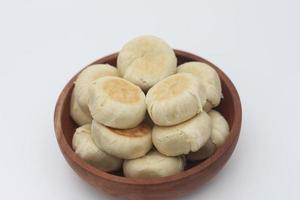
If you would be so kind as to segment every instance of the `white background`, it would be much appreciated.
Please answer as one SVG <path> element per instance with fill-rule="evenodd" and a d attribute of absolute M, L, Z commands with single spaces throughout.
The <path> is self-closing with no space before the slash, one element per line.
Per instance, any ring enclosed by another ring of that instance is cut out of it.
<path fill-rule="evenodd" d="M 137 0 L 110 1 L 40 0 L 0 0 L 0 120 L 1 130 L 0 159 L 0 199 L 68 199 L 72 200 L 93 199 L 113 199 L 103 193 L 98 192 L 79 178 L 66 163 L 57 145 L 53 128 L 53 112 L 58 95 L 68 80 L 85 65 L 100 57 L 119 50 L 127 40 L 142 34 L 153 34 L 165 39 L 171 46 L 200 55 L 216 64 L 231 78 L 239 91 L 243 108 L 243 123 L 240 137 L 236 150 L 226 166 L 214 179 L 200 189 L 185 197 L 186 200 L 196 200 L 200 199 L 211 200 L 221 199 L 240 200 L 288 199 L 293 200 L 300 199 L 299 189 L 300 185 L 300 150 L 299 146 L 300 134 L 299 128 L 300 122 L 299 68 L 300 64 L 300 4 L 298 0 L 262 0 L 240 1 L 236 0 L 218 1 L 210 0 L 198 1 L 153 0 L 149 1 Z"/>

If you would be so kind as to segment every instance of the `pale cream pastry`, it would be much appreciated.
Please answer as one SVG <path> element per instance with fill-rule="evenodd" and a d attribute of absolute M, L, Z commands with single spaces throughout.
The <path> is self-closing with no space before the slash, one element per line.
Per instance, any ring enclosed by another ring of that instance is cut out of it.
<path fill-rule="evenodd" d="M 109 76 L 119 76 L 118 70 L 114 67 L 108 64 L 96 64 L 89 66 L 82 71 L 78 76 L 75 82 L 74 90 L 73 91 L 74 97 L 78 103 L 81 109 L 85 112 L 89 112 L 88 107 L 88 89 L 90 84 L 95 80 L 102 77 Z"/>
<path fill-rule="evenodd" d="M 116 129 L 107 127 L 93 120 L 92 125 L 92 137 L 97 146 L 98 146 L 103 150 L 108 153 L 119 158 L 126 159 L 132 159 L 144 156 L 152 147 L 151 134 L 151 128 L 148 124 L 144 122 L 134 128 L 130 129 Z"/>
<path fill-rule="evenodd" d="M 187 120 L 193 117 L 198 113 L 202 111 L 202 108 L 206 101 L 206 95 L 205 90 L 202 84 L 192 75 L 188 73 L 181 73 L 172 75 L 154 85 L 148 92 L 146 96 L 146 100 L 147 108 L 149 114 L 153 122 L 158 125 L 163 126 L 170 126 L 178 124 Z"/>
<path fill-rule="evenodd" d="M 125 160 L 123 164 L 123 169 L 124 175 L 127 177 L 140 178 L 145 178 L 162 177 L 174 175 L 184 170 L 185 164 L 185 160 L 184 156 L 170 157 L 164 155 L 155 150 L 152 150 L 144 156 L 143 157 L 131 160 Z"/>
<path fill-rule="evenodd" d="M 117 61 L 117 66 L 119 70 L 122 77 L 132 82 L 140 87 L 144 90 L 147 90 L 159 81 L 172 74 L 176 73 L 177 59 L 173 50 L 168 44 L 161 39 L 157 37 L 153 36 L 141 36 L 131 40 L 123 46 L 118 56 Z"/>
<path fill-rule="evenodd" d="M 212 121 L 212 133 L 211 138 L 213 143 L 218 147 L 219 147 L 224 143 L 230 132 L 228 123 L 224 117 L 223 118 L 222 114 L 217 111 L 213 110 L 212 110 L 208 113 Z"/>
<path fill-rule="evenodd" d="M 206 91 L 207 101 L 205 105 L 204 106 L 204 110 L 207 112 L 218 105 L 219 105 L 222 95 L 221 83 L 219 77 L 217 73 L 212 67 L 205 63 L 199 62 L 188 62 L 181 65 L 177 67 L 177 73 L 190 73 L 194 75 L 198 80 L 202 82 Z"/>
<path fill-rule="evenodd" d="M 72 146 L 75 152 L 79 157 L 95 167 L 101 170 L 109 172 L 110 171 L 114 171 L 120 168 L 122 164 L 122 160 L 113 156 L 110 155 L 101 150 L 96 146 L 91 137 L 91 124 L 86 124 L 76 129 L 72 141 Z"/>
<path fill-rule="evenodd" d="M 74 92 L 71 97 L 70 108 L 70 114 L 73 120 L 80 126 L 85 124 L 90 123 L 92 122 L 92 118 L 89 112 L 85 111 L 82 110 L 80 106 L 79 106 L 77 101 L 76 101 L 74 97 Z"/>
<path fill-rule="evenodd" d="M 212 129 L 211 136 L 209 140 L 203 147 L 199 149 L 199 151 L 191 153 L 187 155 L 187 159 L 195 161 L 205 159 L 212 155 L 216 150 L 219 147 L 225 142 L 229 134 L 229 126 L 226 120 L 218 111 L 212 110 L 208 113 L 211 119 L 212 125 Z"/>
<path fill-rule="evenodd" d="M 166 127 L 158 126 L 154 126 L 152 133 L 152 141 L 154 145 L 159 152 L 168 156 L 177 156 L 183 154 L 189 154 L 187 153 L 198 151 L 201 147 L 205 145 L 211 135 L 211 120 L 209 116 L 206 112 L 201 112 L 191 119 L 180 124 L 172 126 Z"/>
<path fill-rule="evenodd" d="M 137 86 L 130 82 L 124 79 L 117 77 L 108 76 L 96 80 L 90 85 L 89 90 L 89 109 L 94 120 L 105 125 L 113 128 L 126 129 L 135 127 L 143 121 L 146 113 L 145 95 L 141 89 Z"/>

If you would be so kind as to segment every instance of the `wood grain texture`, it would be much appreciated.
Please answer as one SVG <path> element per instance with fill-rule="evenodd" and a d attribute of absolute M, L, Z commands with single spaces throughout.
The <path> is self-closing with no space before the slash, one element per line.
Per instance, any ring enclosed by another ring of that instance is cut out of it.
<path fill-rule="evenodd" d="M 123 172 L 107 173 L 95 168 L 79 158 L 72 149 L 71 145 L 72 137 L 77 126 L 70 116 L 70 99 L 72 91 L 77 74 L 70 80 L 64 88 L 59 97 L 56 105 L 54 117 L 54 122 L 56 137 L 60 148 L 66 160 L 75 172 L 83 179 L 98 189 L 108 193 L 121 199 L 139 200 L 165 199 L 171 199 L 189 192 L 205 183 L 218 173 L 225 164 L 231 155 L 235 147 L 238 140 L 241 126 L 242 114 L 240 99 L 237 91 L 230 79 L 217 67 L 208 61 L 198 56 L 179 50 L 174 50 L 178 59 L 178 65 L 190 61 L 198 61 L 207 63 L 215 69 L 220 76 L 224 98 L 222 99 L 221 104 L 215 109 L 222 113 L 229 123 L 230 129 L 230 133 L 225 143 L 209 158 L 201 162 L 189 162 L 186 170 L 176 175 L 167 177 L 146 179 L 128 178 L 120 176 Z M 116 64 L 117 53 L 104 57 L 91 64 L 108 63 L 115 66 Z"/>

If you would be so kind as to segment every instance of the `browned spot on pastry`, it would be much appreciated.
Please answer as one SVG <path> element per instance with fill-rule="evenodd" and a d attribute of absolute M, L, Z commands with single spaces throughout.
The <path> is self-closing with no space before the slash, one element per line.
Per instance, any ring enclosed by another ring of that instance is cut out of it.
<path fill-rule="evenodd" d="M 155 100 L 163 100 L 168 99 L 172 97 L 176 96 L 181 93 L 185 91 L 187 87 L 190 83 L 189 77 L 187 75 L 183 74 L 175 74 L 177 75 L 173 75 L 166 79 L 160 82 L 153 92 L 154 97 L 155 95 Z"/>
<path fill-rule="evenodd" d="M 122 135 L 128 137 L 141 137 L 143 136 L 151 133 L 151 128 L 147 123 L 143 122 L 138 126 L 134 128 L 130 129 L 121 129 L 107 128 L 109 129 L 113 132 L 117 134 Z"/>
<path fill-rule="evenodd" d="M 137 86 L 135 86 L 127 81 L 123 79 L 119 78 L 113 78 L 106 81 L 105 82 L 103 86 L 103 89 L 113 100 L 124 103 L 134 103 L 140 100 L 140 92 L 141 92 Z"/>

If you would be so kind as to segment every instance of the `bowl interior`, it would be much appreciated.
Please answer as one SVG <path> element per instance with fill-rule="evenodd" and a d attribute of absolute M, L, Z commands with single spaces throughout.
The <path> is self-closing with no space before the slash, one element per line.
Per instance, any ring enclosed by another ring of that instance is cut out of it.
<path fill-rule="evenodd" d="M 228 81 L 230 81 L 222 71 L 214 65 L 206 60 L 194 55 L 190 54 L 177 50 L 175 50 L 176 55 L 178 60 L 178 65 L 186 62 L 193 61 L 198 61 L 206 63 L 213 67 L 217 72 L 221 80 L 222 86 L 222 92 L 224 97 L 218 107 L 213 109 L 219 110 L 228 122 L 231 130 L 232 128 L 235 116 L 234 94 L 232 94 L 232 88 L 230 91 L 230 87 L 232 87 Z M 62 135 L 66 140 L 68 145 L 72 148 L 72 138 L 76 128 L 78 127 L 75 123 L 70 116 L 70 101 L 75 79 L 77 75 L 75 75 L 69 82 L 65 88 L 66 96 L 65 100 L 62 106 L 62 114 L 60 119 L 61 121 L 61 127 L 63 131 Z M 108 56 L 100 59 L 91 64 L 100 64 L 107 63 L 116 66 L 117 53 Z M 197 165 L 201 165 L 203 161 L 199 162 L 190 162 L 188 161 L 187 165 L 187 169 L 191 168 Z M 122 175 L 122 170 L 118 171 L 111 174 L 118 175 Z M 232 134 L 232 131 L 229 132 Z"/>

